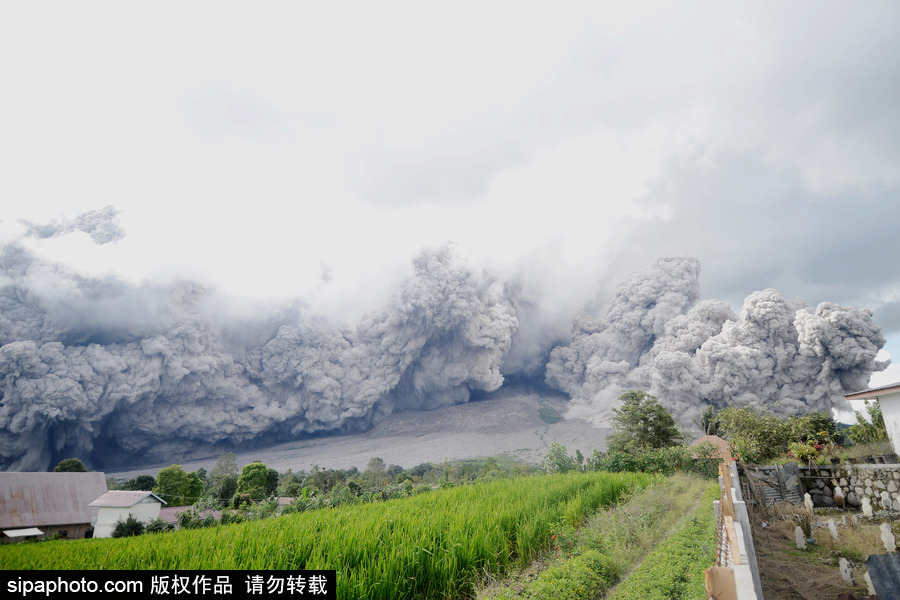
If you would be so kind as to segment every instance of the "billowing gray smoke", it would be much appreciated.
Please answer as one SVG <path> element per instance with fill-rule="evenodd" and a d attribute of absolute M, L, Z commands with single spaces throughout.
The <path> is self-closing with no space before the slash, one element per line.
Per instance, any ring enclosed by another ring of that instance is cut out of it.
<path fill-rule="evenodd" d="M 648 390 L 685 423 L 698 418 L 705 405 L 757 404 L 770 406 L 775 412 L 786 415 L 845 406 L 843 394 L 865 388 L 872 373 L 888 366 L 874 358 L 885 342 L 869 311 L 823 303 L 813 309 L 800 300 L 786 300 L 773 288 L 749 294 L 738 317 L 727 304 L 716 301 L 697 302 L 699 286 L 699 263 L 693 258 L 668 257 L 622 284 L 604 317 L 580 316 L 575 322 L 570 344 L 553 349 L 546 371 L 547 383 L 573 396 L 573 413 L 601 420 L 608 417 L 617 395 L 629 388 Z"/>
<path fill-rule="evenodd" d="M 64 221 L 55 220 L 47 224 L 35 224 L 24 220 L 20 222 L 27 228 L 29 235 L 41 238 L 48 238 L 57 237 L 75 231 L 80 231 L 88 234 L 96 244 L 104 244 L 120 240 L 125 236 L 124 232 L 115 220 L 120 211 L 111 206 L 107 206 L 102 209 L 86 212 L 72 219 Z"/>
<path fill-rule="evenodd" d="M 870 373 L 884 367 L 873 359 L 884 341 L 869 312 L 825 303 L 814 309 L 768 290 L 749 295 L 739 317 L 722 301 L 699 301 L 699 263 L 691 258 L 666 258 L 622 284 L 603 317 L 580 316 L 569 345 L 557 347 L 546 325 L 557 317 L 543 316 L 534 284 L 475 271 L 448 248 L 424 251 L 413 262 L 413 273 L 398 287 L 384 307 L 343 328 L 317 318 L 299 304 L 251 319 L 224 312 L 216 293 L 195 283 L 129 285 L 115 278 L 91 279 L 39 259 L 13 243 L 0 248 L 0 465 L 5 470 L 45 469 L 66 456 L 80 456 L 96 467 L 178 459 L 184 453 L 282 441 L 313 433 L 363 431 L 393 411 L 429 409 L 469 401 L 471 392 L 497 390 L 506 376 L 532 377 L 536 366 L 546 364 L 546 382 L 572 395 L 574 412 L 602 418 L 624 388 L 638 387 L 654 394 L 687 421 L 705 404 L 764 402 L 785 413 L 839 405 L 844 392 L 865 387 Z"/>
<path fill-rule="evenodd" d="M 79 455 L 99 465 L 119 461 L 164 460 L 202 444 L 241 443 L 269 433 L 269 439 L 308 432 L 362 429 L 393 410 L 430 408 L 467 401 L 471 390 L 493 391 L 504 382 L 499 370 L 518 324 L 501 282 L 472 272 L 447 249 L 422 253 L 414 262 L 414 274 L 397 290 L 390 304 L 345 332 L 316 321 L 303 320 L 295 310 L 291 322 L 284 318 L 271 339 L 249 344 L 234 341 L 251 337 L 229 329 L 216 320 L 212 293 L 186 281 L 166 288 L 132 288 L 117 281 L 87 279 L 37 260 L 18 246 L 6 246 L 0 252 L 0 267 L 5 276 L 0 293 L 0 376 L 3 380 L 0 413 L 0 449 L 4 469 L 44 469 L 62 455 Z M 272 327 L 271 321 L 243 326 Z"/>

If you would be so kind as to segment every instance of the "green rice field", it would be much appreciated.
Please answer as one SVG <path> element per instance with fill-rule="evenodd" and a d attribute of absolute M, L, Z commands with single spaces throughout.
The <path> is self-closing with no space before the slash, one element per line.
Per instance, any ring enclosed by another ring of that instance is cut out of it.
<path fill-rule="evenodd" d="M 611 505 L 632 490 L 648 485 L 654 477 L 641 473 L 588 472 L 503 479 L 447 489 L 439 489 L 410 498 L 313 511 L 245 523 L 127 538 L 30 543 L 0 547 L 0 567 L 7 569 L 267 569 L 275 570 L 336 569 L 339 598 L 455 598 L 472 596 L 477 583 L 484 574 L 502 575 L 511 567 L 525 565 L 548 547 L 554 524 L 565 521 L 574 526 L 601 507 Z"/>

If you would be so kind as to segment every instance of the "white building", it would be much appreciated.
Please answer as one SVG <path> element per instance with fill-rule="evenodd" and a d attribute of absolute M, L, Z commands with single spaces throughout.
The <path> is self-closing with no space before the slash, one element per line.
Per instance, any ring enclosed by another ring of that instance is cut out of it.
<path fill-rule="evenodd" d="M 844 396 L 849 400 L 877 399 L 882 413 L 887 431 L 894 453 L 900 454 L 900 382 L 884 386 L 866 390 Z"/>
<path fill-rule="evenodd" d="M 147 491 L 116 491 L 108 492 L 89 504 L 99 510 L 94 527 L 94 538 L 100 538 L 111 537 L 117 521 L 127 519 L 130 513 L 138 520 L 145 524 L 154 519 L 159 517 L 161 506 L 166 503 L 154 493 Z"/>

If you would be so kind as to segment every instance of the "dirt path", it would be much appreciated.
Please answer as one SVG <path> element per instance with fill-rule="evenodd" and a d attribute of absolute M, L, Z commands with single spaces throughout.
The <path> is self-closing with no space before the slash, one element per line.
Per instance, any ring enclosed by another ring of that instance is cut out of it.
<path fill-rule="evenodd" d="M 612 595 L 616 588 L 623 582 L 636 570 L 641 566 L 649 554 L 653 552 L 654 548 L 649 548 L 641 557 L 620 579 L 617 583 L 610 588 L 601 598 L 605 599 Z M 684 517 L 695 515 L 699 509 L 703 509 L 700 505 L 705 490 L 700 490 L 696 498 L 690 508 L 684 513 Z M 682 521 L 683 517 L 672 524 L 663 537 L 659 538 L 659 543 L 669 538 L 679 527 Z M 712 505 L 707 509 L 713 510 Z"/>

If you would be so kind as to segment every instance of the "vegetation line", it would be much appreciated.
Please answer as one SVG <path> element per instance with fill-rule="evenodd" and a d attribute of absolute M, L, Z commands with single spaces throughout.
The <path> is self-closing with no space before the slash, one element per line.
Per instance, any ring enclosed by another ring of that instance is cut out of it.
<path fill-rule="evenodd" d="M 712 480 L 679 475 L 667 478 L 657 478 L 653 485 L 636 492 L 627 500 L 613 507 L 607 507 L 589 517 L 585 525 L 577 529 L 559 523 L 554 527 L 551 548 L 537 562 L 499 582 L 495 582 L 481 590 L 478 597 L 486 599 L 543 599 L 594 600 L 611 588 L 643 557 L 672 531 L 674 526 L 694 514 L 708 490 L 718 488 Z"/>

